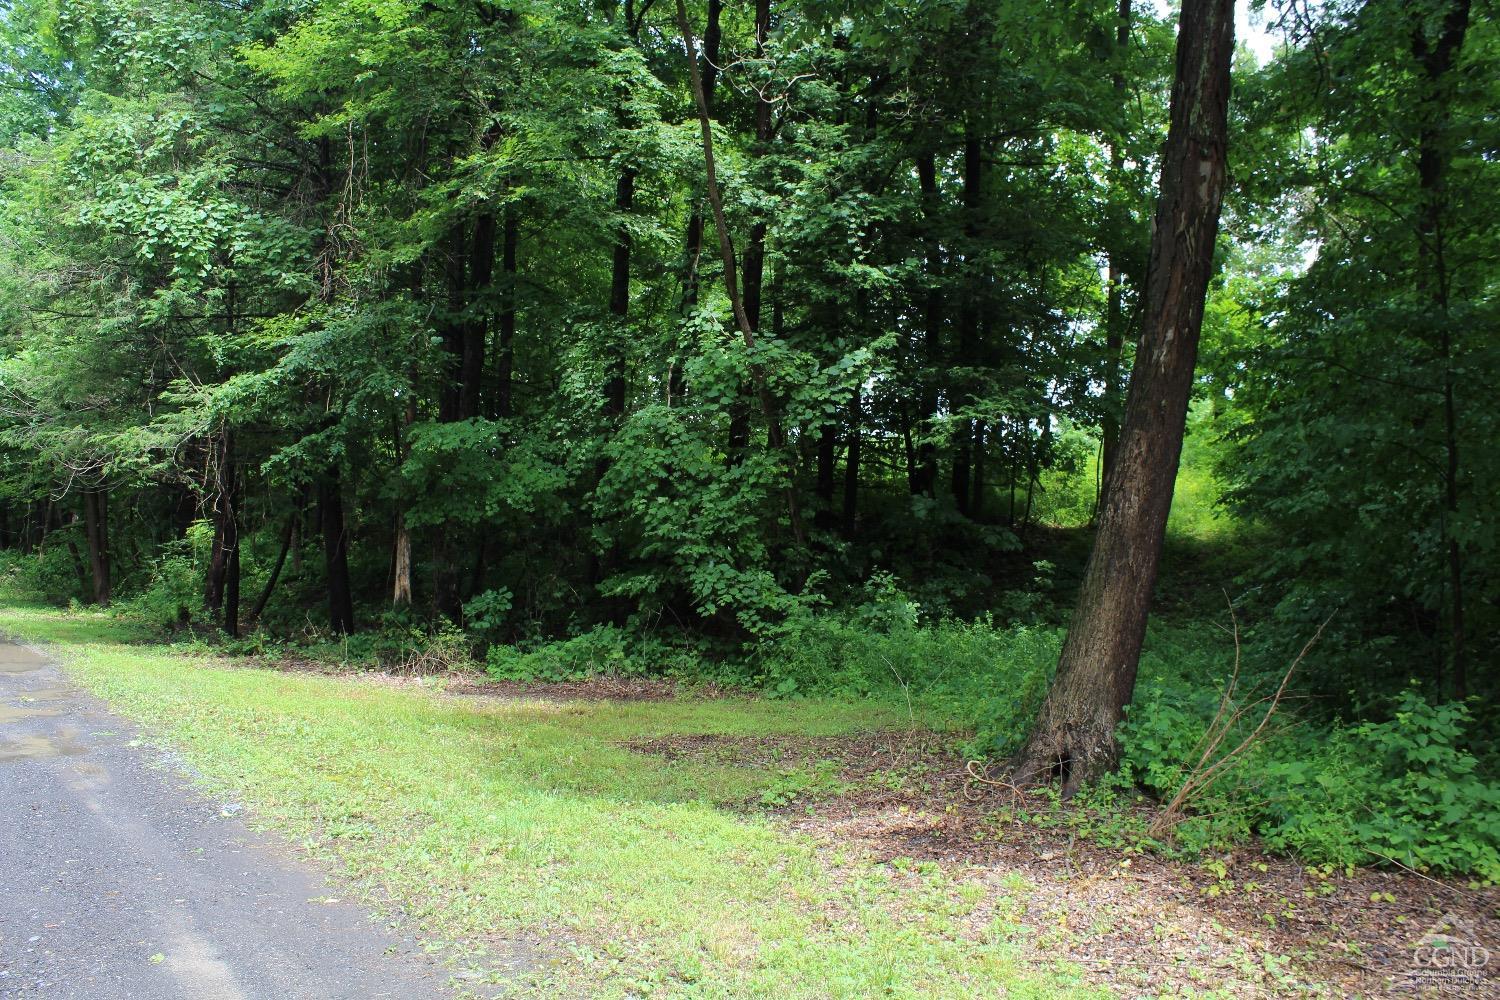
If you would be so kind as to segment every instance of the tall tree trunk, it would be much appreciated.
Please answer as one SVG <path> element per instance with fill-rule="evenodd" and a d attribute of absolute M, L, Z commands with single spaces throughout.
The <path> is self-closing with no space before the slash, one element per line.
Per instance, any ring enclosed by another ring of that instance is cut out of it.
<path fill-rule="evenodd" d="M 1449 283 L 1444 222 L 1447 205 L 1446 177 L 1452 160 L 1451 141 L 1444 133 L 1448 124 L 1447 106 L 1453 67 L 1461 52 L 1470 19 L 1470 0 L 1450 0 L 1434 37 L 1429 37 L 1427 17 L 1419 17 L 1412 28 L 1413 53 L 1425 73 L 1424 124 L 1418 137 L 1418 175 L 1421 197 L 1417 223 L 1420 289 L 1431 303 L 1439 328 L 1437 351 L 1442 368 L 1443 437 L 1445 460 L 1442 477 L 1444 550 L 1447 574 L 1449 633 L 1449 671 L 1455 699 L 1467 697 L 1467 670 L 1463 552 L 1453 529 L 1459 507 L 1460 456 L 1455 385 L 1453 329 L 1449 313 Z"/>
<path fill-rule="evenodd" d="M 966 127 L 964 150 L 965 268 L 955 363 L 959 367 L 952 402 L 955 411 L 962 411 L 972 403 L 972 368 L 977 365 L 979 276 L 976 258 L 978 249 L 978 214 L 982 196 L 982 146 L 977 132 L 971 124 Z M 973 421 L 960 415 L 957 420 L 952 449 L 952 494 L 959 512 L 966 515 L 972 510 L 971 456 L 973 437 Z"/>
<path fill-rule="evenodd" d="M 83 498 L 86 531 L 93 587 L 93 602 L 107 607 L 111 600 L 111 573 L 106 490 L 101 487 L 84 491 Z"/>
<path fill-rule="evenodd" d="M 395 466 L 392 477 L 396 485 L 392 574 L 392 607 L 409 607 L 413 600 L 413 580 L 412 535 L 407 518 L 408 500 L 402 480 L 402 469 L 410 454 L 410 430 L 417 420 L 416 393 L 406 392 L 406 401 L 400 421 L 394 428 Z M 409 375 L 412 385 L 416 384 L 416 371 L 412 370 Z"/>
<path fill-rule="evenodd" d="M 697 308 L 700 286 L 700 263 L 703 249 L 704 219 L 702 208 L 695 194 L 695 202 L 686 227 L 680 315 L 684 320 Z M 707 20 L 702 42 L 702 61 L 701 70 L 706 108 L 710 118 L 715 117 L 714 104 L 722 35 L 721 24 L 723 0 L 709 0 L 707 7 Z M 681 356 L 671 361 L 668 378 L 668 406 L 681 401 L 686 391 Z M 687 345 L 679 344 L 679 356 Z"/>
<path fill-rule="evenodd" d="M 758 215 L 751 226 L 744 253 L 742 287 L 743 309 L 751 330 L 758 332 L 760 328 L 765 246 L 768 229 L 766 221 Z M 743 400 L 732 404 L 729 437 L 729 453 L 732 458 L 743 453 L 749 442 L 749 408 Z M 769 97 L 760 92 L 755 103 L 755 133 L 754 156 L 765 156 L 772 137 L 772 107 Z M 770 27 L 771 0 L 755 0 L 755 56 L 757 60 L 764 60 Z"/>
<path fill-rule="evenodd" d="M 222 608 L 225 576 L 227 565 L 227 554 L 224 542 L 224 522 L 222 510 L 214 512 L 214 534 L 211 542 L 209 561 L 205 583 L 205 605 L 211 617 L 217 617 Z M 223 500 L 219 498 L 216 502 L 222 504 Z"/>
<path fill-rule="evenodd" d="M 1178 33 L 1176 70 L 1151 250 L 1144 329 L 1131 378 L 1114 473 L 1055 678 L 1018 766 L 1018 781 L 1034 781 L 1052 774 L 1061 778 L 1065 795 L 1113 767 L 1119 756 L 1114 731 L 1132 695 L 1179 461 L 1225 180 L 1226 123 L 1233 41 L 1233 0 L 1183 0 Z"/>
<path fill-rule="evenodd" d="M 715 99 L 722 36 L 721 23 L 723 7 L 723 0 L 709 0 L 707 7 L 707 20 L 702 40 L 701 74 L 707 111 L 711 119 L 716 118 Z M 682 313 L 685 317 L 697 306 L 699 295 L 699 266 L 703 247 L 704 219 L 701 203 L 695 198 L 695 203 L 689 218 L 685 236 Z"/>
<path fill-rule="evenodd" d="M 412 544 L 411 533 L 403 510 L 398 510 L 396 516 L 393 551 L 392 574 L 392 606 L 398 608 L 410 606 L 413 600 L 412 571 Z"/>
<path fill-rule="evenodd" d="M 861 429 L 863 418 L 861 392 L 857 386 L 849 403 L 849 426 L 843 489 L 842 529 L 845 537 L 853 537 L 857 521 L 859 480 L 861 457 Z"/>
<path fill-rule="evenodd" d="M 1106 499 L 1109 471 L 1113 464 L 1118 445 L 1121 368 L 1123 356 L 1124 322 L 1122 283 L 1124 279 L 1118 247 L 1111 246 L 1108 256 L 1107 269 L 1106 350 L 1104 377 L 1104 412 L 1102 432 L 1102 470 L 1097 507 L 1102 507 Z M 1132 0 L 1119 0 L 1115 50 L 1116 67 L 1112 80 L 1118 109 L 1123 115 L 1126 102 L 1126 84 L 1122 63 L 1129 48 Z M 1124 154 L 1122 137 L 1118 136 L 1110 142 L 1111 177 L 1113 183 L 1120 184 L 1123 173 Z"/>
<path fill-rule="evenodd" d="M 299 512 L 294 511 L 288 518 L 283 532 L 277 557 L 266 582 L 251 611 L 250 620 L 253 624 L 259 621 L 274 591 L 295 538 Z"/>
<path fill-rule="evenodd" d="M 323 541 L 331 628 L 336 634 L 351 634 L 355 628 L 352 601 L 352 591 L 347 559 L 348 539 L 338 471 L 334 468 L 318 484 L 318 500 Z"/>
<path fill-rule="evenodd" d="M 500 418 L 509 418 L 513 413 L 512 384 L 514 364 L 514 345 L 517 317 L 518 276 L 517 257 L 519 226 L 516 205 L 509 205 L 505 210 L 502 241 L 502 266 L 504 281 L 501 292 L 496 368 L 496 394 L 495 415 Z"/>
<path fill-rule="evenodd" d="M 689 58 L 690 82 L 698 112 L 704 160 L 707 192 L 717 232 L 724 269 L 725 289 L 746 351 L 753 358 L 756 345 L 756 329 L 748 317 L 739 289 L 734 248 L 724 211 L 722 196 L 718 185 L 712 127 L 697 58 Z M 768 387 L 763 369 L 758 362 L 752 360 L 750 367 L 752 383 L 768 428 L 768 443 L 772 450 L 782 452 L 786 463 L 786 481 L 784 489 L 789 524 L 797 547 L 806 544 L 795 480 L 798 463 L 794 454 L 789 454 L 779 408 Z M 696 43 L 687 14 L 684 0 L 676 0 L 677 21 L 688 53 L 696 52 Z M 769 0 L 758 0 L 768 5 Z"/>
<path fill-rule="evenodd" d="M 921 442 L 918 446 L 917 474 L 912 484 L 912 492 L 935 497 L 938 475 L 938 458 L 936 445 L 930 438 L 932 420 L 936 417 L 938 408 L 938 390 L 937 381 L 942 357 L 943 290 L 941 286 L 941 245 L 936 230 L 940 207 L 934 153 L 927 151 L 917 158 L 917 165 L 924 219 L 927 227 L 925 273 L 927 285 L 923 304 L 924 368 L 921 380 L 921 419 L 926 425 Z"/>

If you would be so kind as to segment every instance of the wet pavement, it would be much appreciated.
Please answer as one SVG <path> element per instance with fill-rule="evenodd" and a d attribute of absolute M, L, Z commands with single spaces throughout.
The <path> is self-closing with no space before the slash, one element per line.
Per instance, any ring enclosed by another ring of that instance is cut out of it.
<path fill-rule="evenodd" d="M 410 939 L 373 920 L 364 909 L 340 899 L 337 887 L 280 841 L 253 832 L 231 816 L 237 809 L 204 796 L 169 755 L 144 745 L 135 727 L 71 684 L 60 669 L 29 647 L 0 640 L 0 998 L 7 1000 L 273 1000 L 359 1000 L 449 997 L 448 976 Z"/>

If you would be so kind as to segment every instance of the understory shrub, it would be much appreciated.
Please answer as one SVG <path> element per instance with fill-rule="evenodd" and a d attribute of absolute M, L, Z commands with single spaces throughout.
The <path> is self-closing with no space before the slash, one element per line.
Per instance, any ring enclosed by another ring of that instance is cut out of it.
<path fill-rule="evenodd" d="M 207 618 L 201 566 L 190 555 L 178 552 L 168 552 L 153 562 L 147 584 L 140 592 L 117 605 L 124 615 L 138 620 L 156 631 L 167 632 Z"/>
<path fill-rule="evenodd" d="M 1295 756 L 1282 756 L 1268 774 L 1287 790 L 1284 799 L 1269 801 L 1264 833 L 1267 843 L 1331 861 L 1365 864 L 1385 861 L 1450 873 L 1474 873 L 1490 881 L 1500 881 L 1500 781 L 1482 772 L 1477 759 L 1464 747 L 1474 718 L 1468 706 L 1462 703 L 1430 704 L 1413 689 L 1403 693 L 1392 719 L 1336 729 L 1325 739 L 1299 742 Z"/>
<path fill-rule="evenodd" d="M 676 649 L 653 637 L 635 635 L 617 626 L 605 625 L 569 639 L 543 643 L 529 648 L 511 645 L 493 645 L 488 649 L 485 664 L 487 672 L 496 678 L 529 681 L 557 681 L 603 676 L 640 676 L 650 674 L 703 674 L 703 669 L 684 669 L 697 662 L 692 651 Z"/>
<path fill-rule="evenodd" d="M 13 552 L 4 553 L 4 570 L 11 584 L 20 592 L 35 595 L 51 603 L 64 604 L 77 599 L 83 591 L 84 583 L 80 577 L 81 565 L 67 547 L 54 539 L 53 543 L 28 554 Z"/>
<path fill-rule="evenodd" d="M 1016 748 L 1024 737 L 1055 668 L 1063 632 L 1053 627 L 1018 625 L 1001 627 L 988 615 L 974 621 L 952 619 L 924 622 L 919 607 L 900 590 L 893 578 L 882 575 L 867 585 L 864 601 L 848 611 L 809 613 L 794 620 L 776 641 L 758 646 L 756 681 L 772 695 L 835 694 L 880 695 L 903 699 L 913 711 L 927 712 L 977 731 L 968 752 L 985 757 L 1003 756 Z"/>
<path fill-rule="evenodd" d="M 1419 870 L 1473 874 L 1488 881 L 1500 881 L 1500 784 L 1465 747 L 1474 718 L 1468 706 L 1458 703 L 1431 705 L 1413 689 L 1403 693 L 1390 720 L 1352 725 L 1303 723 L 1272 725 L 1272 735 L 1247 747 L 1238 761 L 1197 800 L 1193 813 L 1175 831 L 1181 845 L 1191 850 L 1242 841 L 1253 832 L 1273 849 L 1289 851 L 1311 862 L 1350 865 L 1400 864 Z M 1142 689 L 1119 732 L 1123 753 L 1121 778 L 1164 798 L 1176 791 L 1201 754 L 1201 741 L 1218 703 L 1217 692 L 1152 682 Z M 1242 725 L 1248 730 L 1261 716 L 1251 711 Z M 1225 741 L 1234 747 L 1244 733 Z"/>
<path fill-rule="evenodd" d="M 880 697 L 907 705 L 913 713 L 977 731 L 967 751 L 979 757 L 1003 756 L 1018 747 L 1044 695 L 1058 657 L 1063 631 L 1053 627 L 997 624 L 993 618 L 924 620 L 921 609 L 889 575 L 877 575 L 864 589 L 861 599 L 842 609 L 798 608 L 765 636 L 738 650 L 671 644 L 653 635 L 605 625 L 574 638 L 526 646 L 496 644 L 487 651 L 486 668 L 493 677 L 523 680 L 562 680 L 603 675 L 670 675 L 757 689 L 772 697 L 835 696 Z"/>

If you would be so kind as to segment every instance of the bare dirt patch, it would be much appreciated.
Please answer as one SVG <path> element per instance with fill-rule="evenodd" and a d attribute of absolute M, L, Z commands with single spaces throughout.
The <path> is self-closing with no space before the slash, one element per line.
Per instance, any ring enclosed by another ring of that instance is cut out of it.
<path fill-rule="evenodd" d="M 245 666 L 294 673 L 308 673 L 335 676 L 351 676 L 388 682 L 394 685 L 441 681 L 445 692 L 451 695 L 558 701 L 664 701 L 685 697 L 718 698 L 733 696 L 747 697 L 746 692 L 706 683 L 686 684 L 669 678 L 604 675 L 569 681 L 520 681 L 495 679 L 469 664 L 419 659 L 373 667 L 359 664 L 343 664 L 288 654 L 272 657 L 253 657 L 243 661 Z"/>
<path fill-rule="evenodd" d="M 936 865 L 954 879 L 981 885 L 984 901 L 970 917 L 976 930 L 998 917 L 1016 925 L 1015 942 L 1041 959 L 1063 958 L 1085 966 L 1089 978 L 1128 997 L 1212 990 L 1228 996 L 1500 997 L 1500 954 L 1483 961 L 1490 951 L 1500 953 L 1500 891 L 1400 870 L 1331 871 L 1250 849 L 1183 861 L 1140 850 L 1114 826 L 1080 808 L 1057 805 L 1048 795 L 981 781 L 943 735 L 913 729 L 830 738 L 739 738 L 691 734 L 630 744 L 631 749 L 676 760 L 701 760 L 832 776 L 775 807 L 785 824 L 844 852 L 855 846 L 872 862 L 890 866 L 895 877 L 920 878 L 923 866 Z M 1431 947 L 1446 939 L 1448 952 Z M 1143 820 L 1151 806 L 1136 806 Z"/>
<path fill-rule="evenodd" d="M 734 692 L 712 685 L 683 685 L 670 679 L 655 677 L 622 677 L 605 675 L 576 681 L 532 682 L 497 680 L 481 675 L 456 676 L 446 689 L 449 694 L 521 698 L 544 698 L 549 700 L 616 701 L 664 701 L 687 696 L 711 698 L 725 697 Z"/>

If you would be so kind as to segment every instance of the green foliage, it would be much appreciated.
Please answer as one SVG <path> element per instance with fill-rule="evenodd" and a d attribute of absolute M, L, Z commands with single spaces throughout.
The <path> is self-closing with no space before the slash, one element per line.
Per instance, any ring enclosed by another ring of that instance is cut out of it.
<path fill-rule="evenodd" d="M 76 510 L 80 488 L 111 495 L 113 548 L 138 554 L 116 589 L 122 598 L 155 586 L 148 618 L 170 620 L 175 598 L 148 570 L 190 520 L 222 513 L 237 496 L 245 578 L 263 582 L 288 519 L 300 524 L 295 560 L 257 628 L 300 633 L 342 569 L 299 565 L 325 502 L 338 502 L 359 621 L 382 620 L 392 581 L 383 554 L 407 547 L 417 620 L 466 619 L 481 642 L 568 640 L 603 620 L 645 628 L 666 620 L 719 647 L 774 641 L 882 570 L 901 572 L 937 611 L 974 614 L 988 602 L 987 554 L 1021 548 L 1035 478 L 1070 469 L 1097 413 L 1098 245 L 1123 255 L 1145 232 L 1147 178 L 1130 174 L 1097 183 L 1106 147 L 1147 155 L 1157 142 L 1170 33 L 1152 15 L 1136 15 L 1141 44 L 1116 60 L 1094 43 L 1115 14 L 1103 3 L 1064 12 L 1005 2 L 973 20 L 924 1 L 899 11 L 910 30 L 892 35 L 871 9 L 831 19 L 817 6 L 780 8 L 770 38 L 734 12 L 690 3 L 692 22 L 718 16 L 714 142 L 744 303 L 757 315 L 754 345 L 740 334 L 702 203 L 704 168 L 674 13 L 658 5 L 603 9 L 543 2 L 514 12 L 469 5 L 271 2 L 214 13 L 161 2 L 23 0 L 0 28 L 0 124 L 23 153 L 0 185 L 2 383 L 11 402 L 0 421 L 0 492 L 22 506 L 45 494 Z M 973 513 L 944 483 L 961 462 L 988 467 Z M 966 130 L 982 136 L 984 173 L 966 198 L 961 149 Z M 1126 125 L 1101 65 L 1141 85 Z M 941 472 L 913 494 L 916 449 L 931 448 Z M 876 126 L 909 118 L 913 99 L 933 112 L 919 129 Z M 911 165 L 931 159 L 938 190 L 923 191 Z M 839 472 L 849 481 L 847 513 L 835 507 Z M 480 604 L 509 593 L 503 618 Z"/>
<path fill-rule="evenodd" d="M 505 587 L 494 590 L 489 590 L 474 596 L 464 604 L 464 621 L 467 630 L 483 638 L 492 638 L 500 632 L 506 623 L 506 619 L 513 606 L 514 595 Z"/>
<path fill-rule="evenodd" d="M 271 656 L 292 640 L 329 662 L 443 671 L 482 651 L 491 674 L 520 679 L 659 674 L 740 684 L 782 699 L 840 693 L 957 720 L 985 757 L 1014 751 L 1049 681 L 1096 505 L 1104 429 L 1118 416 L 1138 328 L 1173 45 L 1171 21 L 1137 4 L 1120 46 L 1118 4 L 906 0 L 894 6 L 779 3 L 765 38 L 745 9 L 689 1 L 711 75 L 712 135 L 739 302 L 722 267 L 681 33 L 670 5 L 307 0 L 205 5 L 152 0 L 15 0 L 0 15 L 0 133 L 13 153 L 0 180 L 0 535 L 9 579 L 58 603 L 93 594 L 92 565 L 112 564 L 115 603 L 156 631 L 216 631 L 204 604 L 211 572 L 237 573 L 246 602 L 280 572 L 265 612 L 229 648 Z M 1182 835 L 1199 845 L 1259 834 L 1309 856 L 1350 859 L 1365 848 L 1439 869 L 1489 870 L 1492 844 L 1453 811 L 1465 799 L 1485 822 L 1500 644 L 1498 342 L 1497 26 L 1453 0 L 1324 5 L 1271 65 L 1237 67 L 1231 193 L 1169 530 L 1173 573 L 1159 603 L 1176 613 L 1231 585 L 1258 626 L 1252 659 L 1263 668 L 1340 610 L 1298 686 L 1320 696 L 1304 742 L 1286 733 L 1254 749 Z M 1219 656 L 1193 629 L 1154 628 L 1125 738 L 1128 781 L 1160 793 L 1179 782 L 1215 706 Z M 1414 662 L 1428 704 L 1404 701 Z M 1442 706 L 1477 693 L 1472 719 Z M 1282 805 L 1255 806 L 1277 774 Z M 84 526 L 107 507 L 107 533 Z"/>
<path fill-rule="evenodd" d="M 20 592 L 37 595 L 52 602 L 63 604 L 79 599 L 82 589 L 78 561 L 59 537 L 50 545 L 30 554 L 6 553 L 3 564 L 5 577 L 12 582 Z"/>
<path fill-rule="evenodd" d="M 65 647 L 70 674 L 175 747 L 209 788 L 251 804 L 259 820 L 363 886 L 411 914 L 426 941 L 483 942 L 546 924 L 569 927 L 572 940 L 548 961 L 498 970 L 508 987 L 535 998 L 616 997 L 686 993 L 731 1000 L 777 995 L 793 1000 L 887 996 L 954 1000 L 1003 995 L 1021 1000 L 1068 1000 L 1098 997 L 1062 966 L 1040 968 L 1003 939 L 1008 923 L 976 937 L 971 928 L 992 922 L 986 896 L 958 896 L 956 883 L 937 870 L 906 886 L 859 859 L 838 857 L 730 806 L 827 788 L 827 772 L 814 766 L 800 771 L 685 760 L 629 748 L 644 741 L 708 733 L 730 737 L 827 736 L 895 723 L 883 706 L 819 702 L 771 703 L 740 698 L 551 703 L 444 697 L 427 687 L 258 669 L 166 646 L 125 643 L 118 621 L 8 606 L 0 616 L 5 632 Z M 488 973 L 484 952 L 463 950 L 461 960 Z"/>
<path fill-rule="evenodd" d="M 1034 519 L 1039 523 L 1062 527 L 1081 527 L 1091 523 L 1096 514 L 1101 443 L 1096 433 L 1090 429 L 1065 420 L 1055 440 L 1051 461 L 1041 470 L 1032 499 Z"/>
<path fill-rule="evenodd" d="M 1267 825 L 1267 841 L 1279 845 L 1294 842 L 1284 831 L 1291 826 L 1302 841 L 1295 846 L 1312 857 L 1325 852 L 1329 861 L 1365 864 L 1374 859 L 1445 872 L 1473 872 L 1490 881 L 1500 881 L 1500 781 L 1465 748 L 1472 733 L 1472 713 L 1465 704 L 1430 705 L 1413 689 L 1402 694 L 1392 718 L 1384 722 L 1367 722 L 1339 731 L 1328 750 L 1330 781 L 1319 772 L 1325 755 L 1306 753 L 1311 748 L 1299 747 L 1305 757 L 1283 761 L 1272 777 L 1307 795 L 1310 785 L 1326 791 L 1329 800 L 1320 811 L 1322 819 L 1337 817 L 1341 830 L 1324 829 L 1325 841 L 1307 837 L 1305 818 L 1292 811 Z"/>
<path fill-rule="evenodd" d="M 1431 701 L 1495 692 L 1494 653 L 1500 634 L 1495 567 L 1500 551 L 1500 465 L 1490 444 L 1500 432 L 1489 397 L 1500 373 L 1495 327 L 1500 173 L 1493 158 L 1500 59 L 1495 20 L 1446 0 L 1417 0 L 1402 5 L 1330 5 L 1320 18 L 1318 46 L 1295 50 L 1246 83 L 1248 198 L 1245 238 L 1215 307 L 1218 320 L 1207 366 L 1233 396 L 1219 422 L 1231 444 L 1218 463 L 1235 510 L 1274 532 L 1256 570 L 1284 635 L 1298 635 L 1339 607 L 1339 625 L 1312 681 L 1320 695 L 1358 714 L 1406 684 L 1413 661 L 1430 665 L 1420 678 Z"/>
<path fill-rule="evenodd" d="M 658 641 L 640 637 L 613 626 L 601 626 L 575 637 L 562 641 L 542 643 L 525 650 L 514 646 L 494 645 L 488 651 L 485 665 L 489 674 L 497 678 L 527 681 L 555 681 L 574 680 L 600 676 L 639 676 L 644 674 L 669 672 L 673 665 L 683 663 L 683 656 Z"/>
<path fill-rule="evenodd" d="M 1464 748 L 1473 718 L 1462 704 L 1429 705 L 1416 691 L 1408 690 L 1389 721 L 1327 726 L 1305 722 L 1294 728 L 1273 727 L 1270 735 L 1250 746 L 1195 804 L 1195 812 L 1175 832 L 1180 847 L 1195 851 L 1243 841 L 1255 833 L 1271 848 L 1288 850 L 1316 864 L 1375 865 L 1394 862 L 1421 870 L 1473 874 L 1490 881 L 1500 880 L 1500 779 Z M 1119 733 L 1125 759 L 1121 778 L 1165 798 L 1175 792 L 1198 759 L 1218 699 L 1208 692 L 1157 682 L 1146 684 Z M 1260 719 L 1252 713 L 1227 742 L 1234 747 Z"/>
<path fill-rule="evenodd" d="M 165 548 L 152 563 L 148 582 L 141 590 L 119 606 L 123 614 L 141 621 L 160 632 L 171 632 L 192 624 L 207 621 L 208 616 L 204 601 L 201 549 L 191 536 L 180 544 Z"/>
<path fill-rule="evenodd" d="M 969 748 L 978 756 L 1002 756 L 1020 747 L 1056 665 L 1062 635 L 1056 628 L 1023 626 L 999 627 L 989 617 L 973 622 L 945 619 L 923 623 L 918 606 L 898 589 L 894 580 L 885 576 L 868 587 L 864 601 L 846 613 L 811 614 L 797 618 L 780 637 L 757 648 L 749 669 L 751 681 L 777 697 L 838 693 L 877 697 L 905 704 L 909 710 L 978 726 Z"/>

